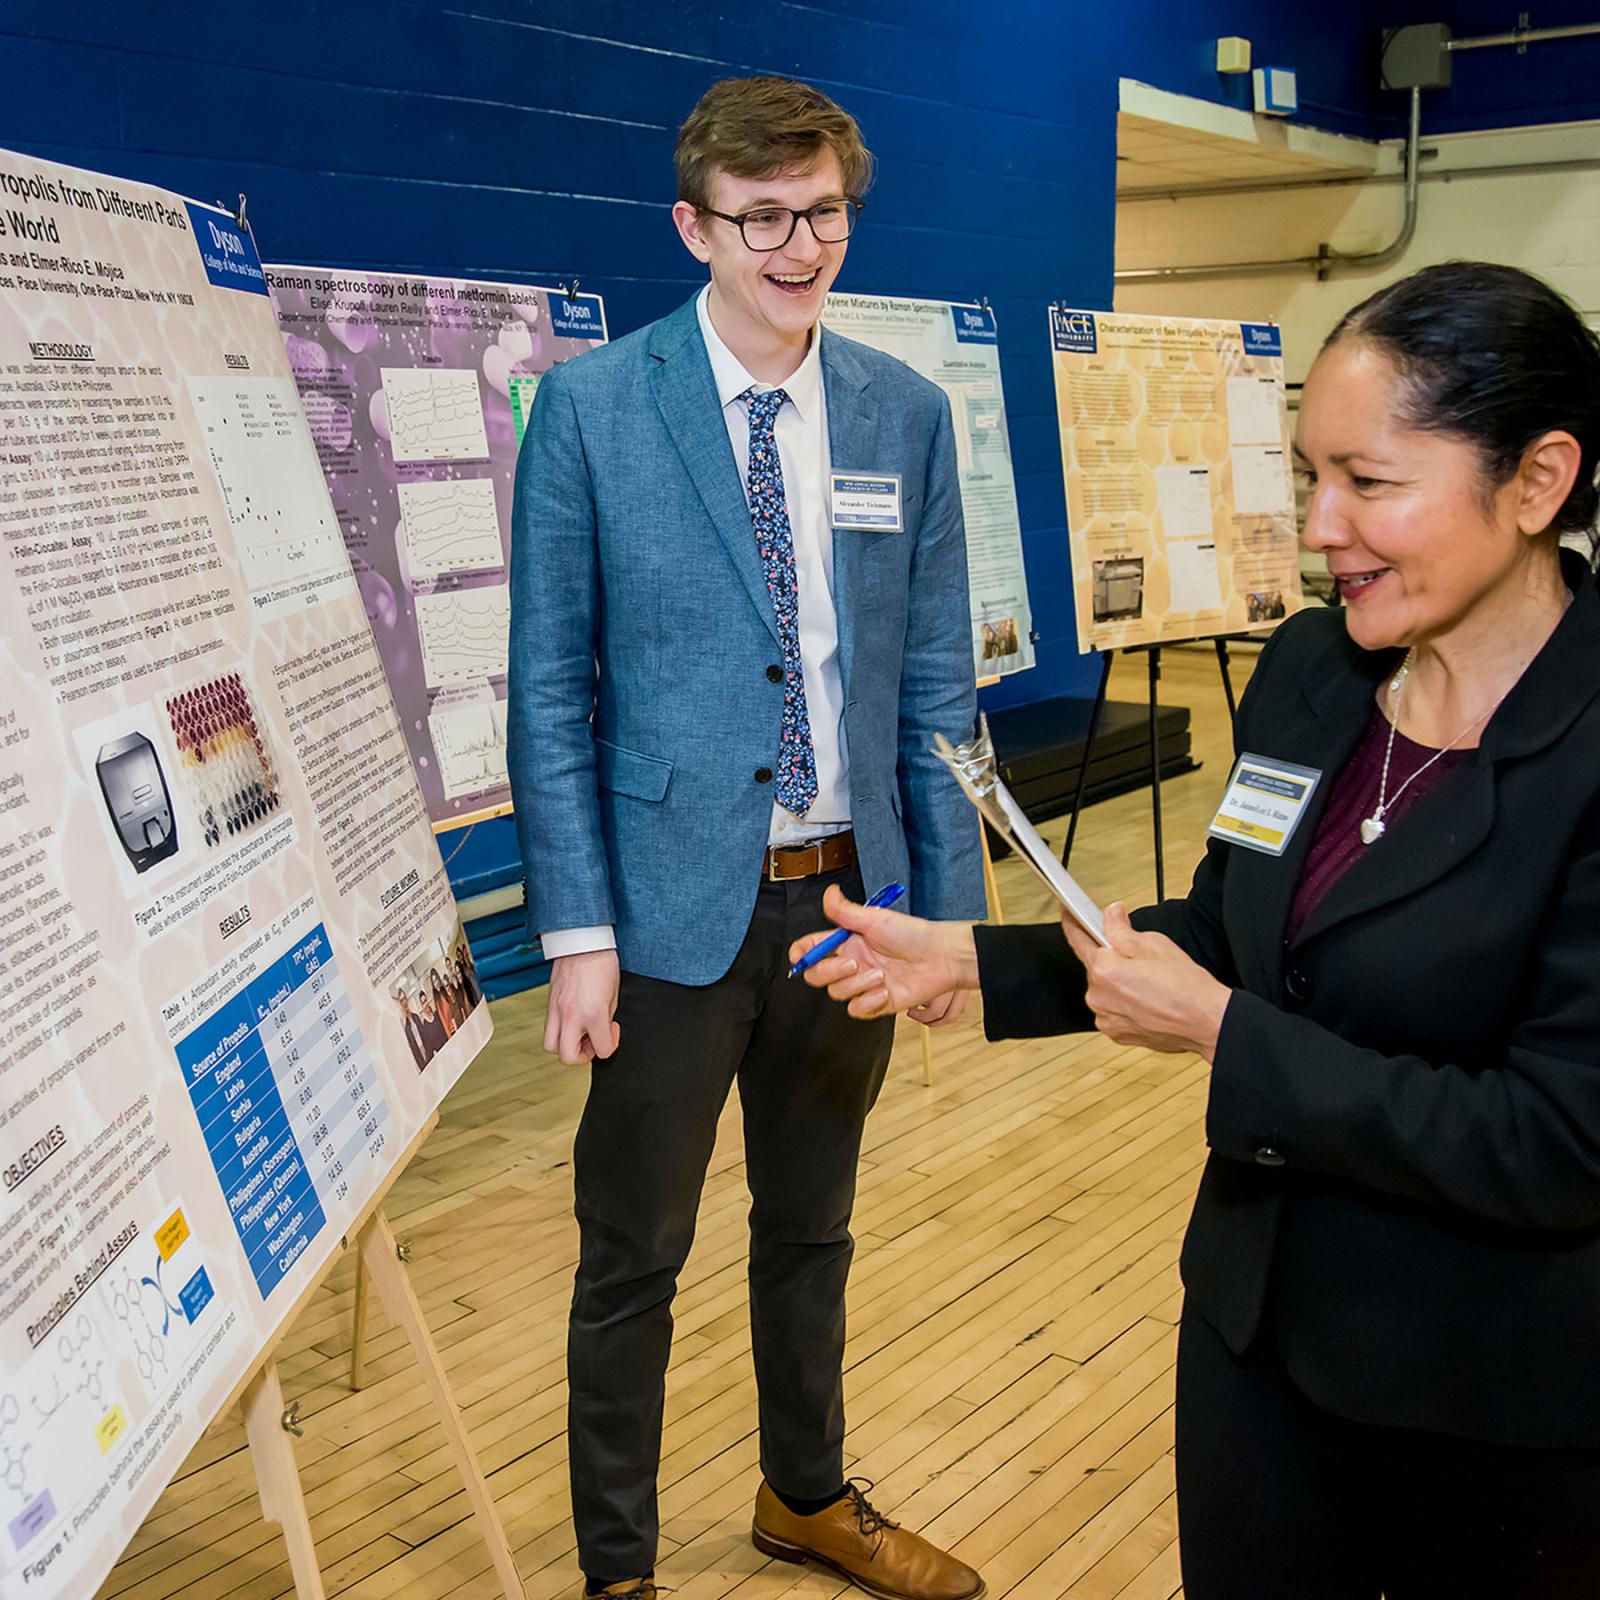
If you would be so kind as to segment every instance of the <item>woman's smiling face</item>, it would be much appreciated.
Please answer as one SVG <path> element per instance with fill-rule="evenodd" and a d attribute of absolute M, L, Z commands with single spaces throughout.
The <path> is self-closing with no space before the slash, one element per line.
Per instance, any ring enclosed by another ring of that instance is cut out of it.
<path fill-rule="evenodd" d="M 1388 356 L 1371 344 L 1354 337 L 1336 342 L 1320 354 L 1305 381 L 1295 451 L 1312 484 L 1303 537 L 1308 549 L 1324 555 L 1345 606 L 1350 636 L 1366 650 L 1409 646 L 1447 636 L 1486 605 L 1497 609 L 1519 577 L 1532 541 L 1518 528 L 1515 483 L 1497 490 L 1488 482 L 1476 447 L 1450 435 L 1417 431 L 1406 421 L 1404 380 Z"/>

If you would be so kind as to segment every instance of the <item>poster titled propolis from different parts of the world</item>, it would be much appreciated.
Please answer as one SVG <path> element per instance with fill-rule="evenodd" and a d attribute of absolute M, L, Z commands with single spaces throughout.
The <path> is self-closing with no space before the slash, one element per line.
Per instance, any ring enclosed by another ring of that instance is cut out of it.
<path fill-rule="evenodd" d="M 517 455 L 537 384 L 550 367 L 598 346 L 607 335 L 599 296 L 472 280 L 268 265 L 267 277 L 343 538 L 354 566 L 430 815 L 438 826 L 454 826 L 510 808 L 505 752 L 511 505 Z"/>
<path fill-rule="evenodd" d="M 840 293 L 829 296 L 823 318 L 826 327 L 900 359 L 944 390 L 951 408 L 967 546 L 974 671 L 980 680 L 1000 676 L 1034 665 L 1034 648 L 1019 515 L 1001 375 L 996 320 L 988 305 Z"/>
<path fill-rule="evenodd" d="M 450 1086 L 490 1035 L 489 1018 L 251 239 L 225 213 L 151 187 L 0 151 L 0 658 L 7 695 L 0 711 L 0 1595 L 79 1600 L 92 1593 L 212 1418 L 259 1362 Z"/>
<path fill-rule="evenodd" d="M 1079 651 L 1187 640 L 1272 625 L 1301 606 L 1296 515 L 1279 329 L 1275 325 L 1089 312 L 1051 307 L 1049 322 L 1065 481 Z"/>

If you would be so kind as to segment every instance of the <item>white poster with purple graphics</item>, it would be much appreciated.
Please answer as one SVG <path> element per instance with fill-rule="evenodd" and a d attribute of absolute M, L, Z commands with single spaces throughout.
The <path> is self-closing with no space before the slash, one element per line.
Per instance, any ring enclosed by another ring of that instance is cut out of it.
<path fill-rule="evenodd" d="M 470 280 L 278 265 L 265 268 L 293 372 L 434 827 L 455 827 L 510 810 L 505 755 L 510 519 L 517 452 L 542 374 L 606 340 L 604 308 L 599 296 Z"/>

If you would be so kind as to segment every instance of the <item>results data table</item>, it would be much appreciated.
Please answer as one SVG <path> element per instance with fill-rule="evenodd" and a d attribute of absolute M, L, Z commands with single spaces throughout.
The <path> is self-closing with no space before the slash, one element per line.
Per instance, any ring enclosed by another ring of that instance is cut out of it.
<path fill-rule="evenodd" d="M 363 1166 L 377 1157 L 385 1145 L 388 1108 L 322 923 L 311 913 L 296 918 L 288 940 L 263 947 L 230 978 L 228 997 L 174 1041 L 186 1086 L 245 1254 L 263 1298 L 271 1293 L 327 1222 L 327 1211 L 345 1200 Z"/>

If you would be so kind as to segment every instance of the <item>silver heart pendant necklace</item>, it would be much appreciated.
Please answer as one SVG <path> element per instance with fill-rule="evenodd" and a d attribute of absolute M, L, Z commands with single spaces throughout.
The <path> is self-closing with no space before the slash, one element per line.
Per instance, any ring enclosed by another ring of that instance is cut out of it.
<path fill-rule="evenodd" d="M 1399 786 L 1392 797 L 1388 795 L 1389 772 L 1404 693 L 1415 655 L 1414 646 L 1407 654 L 1389 685 L 1392 705 L 1389 716 L 1390 723 L 1380 781 L 1378 803 L 1373 813 L 1360 822 L 1359 831 L 1363 846 L 1370 846 L 1386 833 L 1385 813 L 1409 786 L 1471 731 L 1490 716 L 1500 703 L 1498 699 L 1489 708 L 1460 729 L 1447 745 L 1436 751 Z"/>

